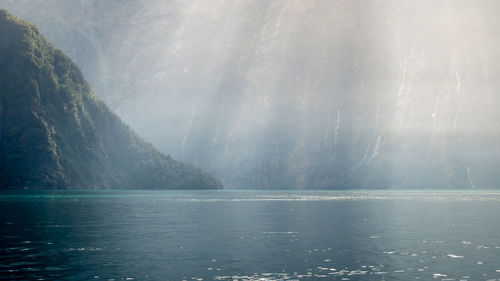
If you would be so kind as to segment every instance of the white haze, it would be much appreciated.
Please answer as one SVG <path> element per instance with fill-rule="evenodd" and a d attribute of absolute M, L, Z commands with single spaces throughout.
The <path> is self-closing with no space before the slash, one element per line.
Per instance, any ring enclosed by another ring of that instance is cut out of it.
<path fill-rule="evenodd" d="M 38 25 L 49 40 L 68 54 L 82 69 L 99 96 L 144 138 L 174 157 L 204 167 L 223 179 L 228 187 L 311 188 L 384 188 L 388 187 L 419 188 L 433 187 L 494 188 L 500 174 L 500 112 L 500 44 L 498 35 L 500 31 L 500 1 L 433 0 L 383 1 L 250 0 L 240 1 L 211 0 L 174 1 L 22 0 L 14 1 L 0 0 L 0 6 Z"/>

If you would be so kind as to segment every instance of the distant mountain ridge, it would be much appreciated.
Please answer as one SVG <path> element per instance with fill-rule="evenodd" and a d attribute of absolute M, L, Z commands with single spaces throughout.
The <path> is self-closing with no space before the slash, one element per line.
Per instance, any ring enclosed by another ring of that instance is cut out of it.
<path fill-rule="evenodd" d="M 191 189 L 195 188 L 208 189 L 222 188 L 221 182 L 199 168 L 174 160 L 170 157 L 159 152 L 150 144 L 145 142 L 126 125 L 102 102 L 98 100 L 76 65 L 59 50 L 54 48 L 40 33 L 37 27 L 12 15 L 7 11 L 1 8 L 0 16 L 0 188 L 78 188 Z"/>
<path fill-rule="evenodd" d="M 496 34 L 500 34 L 500 1 L 432 0 L 385 1 L 373 0 L 290 1 L 286 0 L 259 1 L 106 0 L 0 0 L 0 6 L 36 24 L 49 40 L 71 58 L 80 68 L 98 96 L 132 128 L 162 152 L 210 171 L 231 188 L 291 188 L 302 189 L 395 188 L 476 189 L 500 188 L 500 58 L 500 50 Z"/>

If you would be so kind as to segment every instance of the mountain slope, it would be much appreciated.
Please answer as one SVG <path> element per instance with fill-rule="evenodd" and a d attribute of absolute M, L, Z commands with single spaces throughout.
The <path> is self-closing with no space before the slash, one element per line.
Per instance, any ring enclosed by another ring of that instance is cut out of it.
<path fill-rule="evenodd" d="M 371 0 L 292 1 L 162 0 L 0 0 L 0 5 L 36 23 L 48 38 L 80 66 L 96 92 L 123 120 L 160 150 L 176 158 L 205 168 L 224 180 L 226 186 L 251 188 L 499 188 L 500 176 L 500 51 L 497 36 L 500 32 L 500 1 L 434 0 L 381 1 Z"/>
<path fill-rule="evenodd" d="M 102 102 L 97 99 L 78 68 L 60 51 L 52 47 L 43 37 L 35 26 L 19 19 L 10 14 L 5 10 L 0 11 L 0 188 L 25 187 L 42 188 L 221 188 L 221 183 L 205 172 L 188 164 L 181 163 L 157 151 L 152 145 L 145 142 L 130 129 Z"/>

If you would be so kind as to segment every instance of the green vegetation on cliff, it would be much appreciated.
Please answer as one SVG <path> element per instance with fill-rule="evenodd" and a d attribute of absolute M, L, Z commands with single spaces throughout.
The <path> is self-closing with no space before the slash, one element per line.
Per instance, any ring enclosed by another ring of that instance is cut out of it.
<path fill-rule="evenodd" d="M 98 100 L 76 65 L 60 51 L 50 45 L 35 26 L 10 14 L 5 10 L 0 10 L 0 188 L 135 188 L 162 189 L 185 188 L 222 188 L 221 183 L 209 174 L 193 166 L 176 161 L 158 151 L 139 137 L 126 125 L 102 102 Z"/>

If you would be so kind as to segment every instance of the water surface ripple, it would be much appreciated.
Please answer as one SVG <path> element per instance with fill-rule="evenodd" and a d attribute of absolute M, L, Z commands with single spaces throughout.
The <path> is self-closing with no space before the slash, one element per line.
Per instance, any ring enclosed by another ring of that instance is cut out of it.
<path fill-rule="evenodd" d="M 22 191 L 0 193 L 0 279 L 13 280 L 69 280 L 333 280 L 500 280 L 500 226 L 498 218 L 500 211 L 500 192 L 491 191 L 204 191 Z"/>

